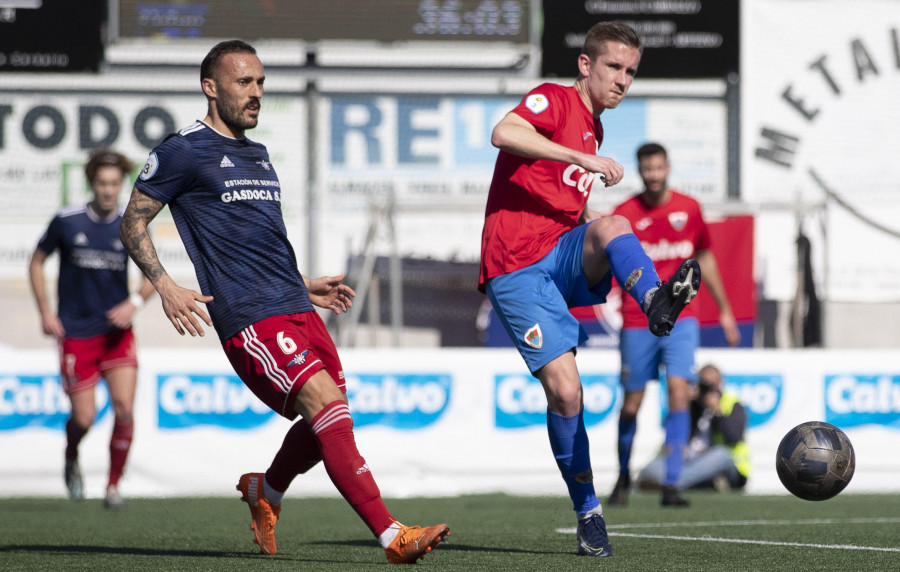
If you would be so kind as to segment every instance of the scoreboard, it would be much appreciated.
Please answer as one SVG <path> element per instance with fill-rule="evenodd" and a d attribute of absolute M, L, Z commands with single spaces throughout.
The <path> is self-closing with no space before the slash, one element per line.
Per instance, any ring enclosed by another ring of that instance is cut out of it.
<path fill-rule="evenodd" d="M 544 77 L 573 77 L 577 75 L 576 60 L 580 53 L 587 30 L 596 23 L 602 21 L 619 21 L 632 25 L 645 46 L 638 73 L 641 78 L 689 79 L 702 78 L 723 78 L 730 74 L 739 72 L 739 0 L 543 0 L 544 27 L 541 44 L 543 55 L 541 71 Z"/>

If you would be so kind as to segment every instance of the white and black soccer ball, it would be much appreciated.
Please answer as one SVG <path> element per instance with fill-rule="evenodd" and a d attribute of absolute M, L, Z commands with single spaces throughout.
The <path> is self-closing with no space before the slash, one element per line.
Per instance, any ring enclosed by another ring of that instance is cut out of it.
<path fill-rule="evenodd" d="M 830 499 L 842 491 L 849 483 L 855 471 L 855 455 L 852 445 L 844 432 L 833 425 L 824 422 L 813 421 L 800 424 L 789 431 L 784 437 L 778 447 L 776 457 L 776 468 L 779 478 L 786 489 L 799 498 L 812 501 L 820 501 Z"/>

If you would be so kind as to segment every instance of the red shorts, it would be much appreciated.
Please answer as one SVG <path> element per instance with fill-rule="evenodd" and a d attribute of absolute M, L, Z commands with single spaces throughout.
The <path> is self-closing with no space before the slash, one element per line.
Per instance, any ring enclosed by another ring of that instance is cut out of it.
<path fill-rule="evenodd" d="M 132 330 L 118 330 L 87 338 L 65 338 L 60 345 L 60 360 L 61 382 L 66 393 L 70 394 L 96 385 L 102 374 L 109 370 L 124 366 L 137 366 L 135 339 Z"/>
<path fill-rule="evenodd" d="M 346 393 L 343 370 L 333 342 L 322 320 L 315 311 L 303 313 L 275 316 L 264 319 L 248 327 L 221 344 L 236 373 L 253 393 L 271 409 L 290 420 L 295 419 L 298 414 L 294 409 L 293 404 L 303 383 L 320 370 L 325 369 L 342 392 Z"/>

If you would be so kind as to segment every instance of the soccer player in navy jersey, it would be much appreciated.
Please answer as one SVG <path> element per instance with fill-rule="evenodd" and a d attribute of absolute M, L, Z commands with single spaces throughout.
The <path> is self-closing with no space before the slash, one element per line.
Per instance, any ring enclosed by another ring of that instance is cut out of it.
<path fill-rule="evenodd" d="M 117 489 L 133 439 L 133 410 L 137 377 L 137 360 L 132 325 L 135 313 L 153 292 L 150 282 L 144 279 L 139 290 L 129 296 L 127 270 L 128 256 L 119 238 L 119 226 L 123 216 L 117 202 L 125 176 L 133 170 L 132 164 L 124 155 L 106 150 L 101 150 L 92 154 L 85 167 L 85 173 L 94 197 L 88 204 L 64 208 L 53 218 L 31 257 L 29 272 L 32 289 L 40 313 L 43 332 L 58 339 L 60 347 L 61 383 L 71 402 L 72 412 L 65 426 L 66 440 L 64 477 L 71 499 L 83 499 L 83 480 L 78 459 L 78 446 L 95 420 L 95 387 L 101 377 L 105 379 L 114 411 L 114 423 L 110 444 L 110 464 L 104 506 L 113 509 L 128 508 Z M 49 304 L 43 267 L 47 257 L 59 250 L 58 308 L 55 312 Z"/>
<path fill-rule="evenodd" d="M 492 143 L 500 149 L 487 200 L 479 283 L 532 374 L 540 380 L 548 401 L 547 424 L 551 448 L 576 512 L 578 553 L 602 558 L 612 555 L 601 506 L 594 489 L 587 432 L 583 420 L 582 388 L 574 351 L 587 337 L 568 308 L 604 303 L 614 277 L 647 314 L 652 334 L 667 336 L 682 308 L 692 299 L 700 285 L 699 267 L 694 259 L 685 260 L 666 284 L 661 283 L 653 264 L 623 216 L 598 217 L 586 208 L 588 197 L 597 180 L 610 187 L 621 180 L 624 168 L 612 158 L 597 155 L 604 136 L 600 114 L 617 106 L 627 93 L 641 60 L 642 44 L 632 27 L 616 22 L 599 22 L 588 31 L 576 65 L 579 73 L 573 87 L 544 83 L 534 89 L 493 128 Z"/>
<path fill-rule="evenodd" d="M 276 554 L 274 531 L 284 494 L 293 479 L 322 461 L 332 482 L 380 542 L 390 563 L 415 563 L 447 536 L 450 528 L 444 524 L 426 527 L 401 525 L 385 507 L 369 466 L 357 450 L 344 382 L 344 374 L 335 346 L 312 304 L 338 312 L 349 310 L 354 291 L 342 283 L 343 275 L 311 279 L 301 275 L 284 224 L 280 202 L 283 190 L 264 146 L 245 137 L 245 131 L 257 125 L 265 75 L 254 47 L 236 39 L 213 46 L 200 67 L 201 87 L 209 103 L 207 117 L 167 137 L 151 154 L 135 186 L 121 226 L 121 237 L 129 253 L 160 294 L 165 312 L 179 334 L 204 335 L 202 322 L 215 327 L 228 358 L 241 379 L 268 406 L 287 419 L 303 418 L 292 425 L 267 472 L 242 474 L 237 487 L 250 509 L 255 541 L 263 554 Z M 179 287 L 162 267 L 146 227 L 167 203 L 197 274 L 202 293 Z M 206 303 L 209 316 L 196 303 Z"/>

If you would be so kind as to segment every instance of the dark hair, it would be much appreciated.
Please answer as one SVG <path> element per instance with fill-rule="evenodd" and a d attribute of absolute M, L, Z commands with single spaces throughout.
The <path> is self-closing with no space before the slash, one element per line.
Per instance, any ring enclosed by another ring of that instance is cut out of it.
<path fill-rule="evenodd" d="M 639 163 L 643 158 L 659 154 L 662 154 L 667 160 L 667 150 L 661 145 L 654 142 L 643 144 L 637 151 L 637 158 Z"/>
<path fill-rule="evenodd" d="M 711 390 L 715 390 L 721 393 L 720 382 L 722 377 L 719 368 L 711 364 L 707 364 L 700 368 L 698 375 L 698 386 L 701 396 Z M 711 372 L 712 375 L 703 375 L 704 372 Z"/>
<path fill-rule="evenodd" d="M 215 79 L 214 74 L 219 63 L 225 55 L 236 53 L 243 53 L 256 54 L 255 48 L 249 44 L 241 40 L 227 40 L 219 43 L 212 48 L 201 63 L 200 72 L 201 81 L 206 78 L 210 78 Z"/>
<path fill-rule="evenodd" d="M 585 37 L 582 52 L 585 54 L 593 61 L 606 50 L 605 42 L 618 42 L 630 47 L 638 49 L 642 53 L 643 45 L 640 39 L 632 27 L 621 22 L 611 21 L 613 22 L 600 22 L 592 26 L 588 31 Z"/>
<path fill-rule="evenodd" d="M 128 158 L 121 154 L 107 149 L 98 149 L 92 153 L 84 168 L 85 174 L 89 183 L 93 184 L 100 167 L 109 166 L 115 167 L 120 169 L 123 175 L 129 173 L 134 169 L 134 165 Z"/>

